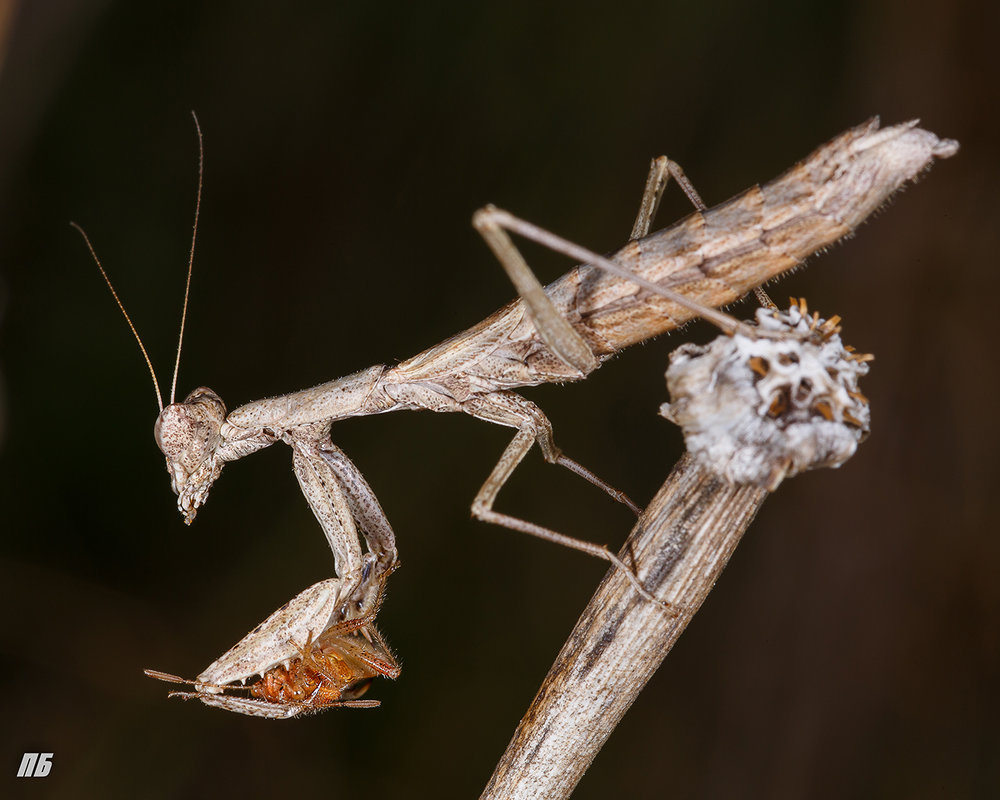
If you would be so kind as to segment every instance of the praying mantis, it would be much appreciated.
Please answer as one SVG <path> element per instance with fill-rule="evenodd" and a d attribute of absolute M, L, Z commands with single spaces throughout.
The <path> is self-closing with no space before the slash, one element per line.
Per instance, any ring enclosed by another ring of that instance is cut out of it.
<path fill-rule="evenodd" d="M 554 442 L 551 423 L 537 406 L 512 390 L 520 387 L 581 380 L 620 350 L 702 316 L 731 333 L 741 325 L 715 309 L 733 302 L 851 232 L 901 186 L 919 175 L 937 158 L 951 157 L 959 145 L 917 127 L 916 121 L 881 129 L 877 117 L 836 137 L 770 183 L 752 188 L 708 210 L 676 164 L 663 157 L 653 161 L 630 240 L 606 258 L 492 206 L 476 211 L 473 222 L 513 282 L 519 296 L 480 323 L 394 366 L 377 365 L 305 390 L 248 403 L 229 412 L 219 395 L 202 386 L 178 403 L 173 401 L 181 349 L 179 345 L 170 404 L 164 405 L 147 355 L 161 410 L 154 429 L 184 521 L 190 525 L 225 465 L 280 441 L 292 447 L 294 473 L 333 551 L 344 615 L 363 614 L 367 584 L 397 564 L 394 535 L 372 489 L 355 466 L 330 438 L 331 423 L 347 418 L 401 410 L 458 411 L 517 431 L 471 504 L 474 517 L 544 538 L 609 560 L 629 575 L 639 593 L 647 594 L 626 565 L 606 549 L 493 510 L 497 494 L 535 442 L 548 462 L 564 465 L 631 506 L 631 502 L 560 451 Z M 545 288 L 540 285 L 508 234 L 526 237 L 582 263 Z M 681 184 L 697 210 L 667 229 L 648 233 L 669 177 Z M 369 553 L 361 550 L 359 528 Z"/>

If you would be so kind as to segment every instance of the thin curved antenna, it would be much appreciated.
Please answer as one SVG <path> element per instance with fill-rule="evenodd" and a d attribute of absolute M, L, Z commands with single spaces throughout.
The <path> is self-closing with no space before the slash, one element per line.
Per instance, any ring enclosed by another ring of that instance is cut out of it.
<path fill-rule="evenodd" d="M 134 325 L 101 263 L 86 233 L 81 226 L 74 222 L 69 224 L 81 234 L 113 297 L 125 318 L 129 327 L 137 341 L 151 375 L 156 393 L 160 412 L 164 409 L 161 393 L 156 374 L 145 347 Z"/>
<path fill-rule="evenodd" d="M 193 262 L 200 210 L 203 180 L 204 162 L 203 136 L 196 113 L 192 110 L 191 114 L 196 127 L 199 146 L 199 165 L 196 207 L 194 218 L 193 231 L 182 313 L 175 364 L 171 387 L 170 404 L 174 403 L 186 318 L 193 267 Z"/>

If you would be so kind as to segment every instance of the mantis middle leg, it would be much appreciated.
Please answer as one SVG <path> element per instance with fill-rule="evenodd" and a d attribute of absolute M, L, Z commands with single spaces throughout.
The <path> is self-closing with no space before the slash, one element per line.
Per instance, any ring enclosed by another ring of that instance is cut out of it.
<path fill-rule="evenodd" d="M 638 512 L 638 508 L 623 494 L 615 490 L 576 462 L 563 455 L 553 442 L 551 422 L 535 404 L 512 392 L 498 391 L 462 402 L 461 410 L 481 419 L 517 428 L 517 433 L 472 502 L 472 513 L 476 518 L 536 536 L 609 561 L 625 573 L 642 596 L 657 602 L 639 582 L 632 571 L 605 546 L 580 540 L 524 520 L 494 511 L 493 505 L 500 490 L 536 441 L 547 461 L 565 466 Z M 506 232 L 506 221 L 496 209 L 486 208 L 475 215 L 474 224 L 495 254 L 523 298 L 544 341 L 559 358 L 585 376 L 599 365 L 598 359 L 580 335 L 551 303 L 542 286 Z M 630 239 L 637 239 L 647 234 L 670 176 L 674 178 L 698 209 L 706 207 L 678 165 L 665 157 L 653 159 Z"/>

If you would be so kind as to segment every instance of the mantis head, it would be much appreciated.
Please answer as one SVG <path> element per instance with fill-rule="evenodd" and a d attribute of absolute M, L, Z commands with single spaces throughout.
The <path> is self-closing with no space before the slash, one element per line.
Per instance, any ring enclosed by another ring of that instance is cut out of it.
<path fill-rule="evenodd" d="M 197 198 L 178 343 L 169 404 L 165 406 L 153 364 L 135 327 L 84 230 L 75 223 L 70 223 L 81 235 L 137 342 L 150 372 L 160 412 L 153 430 L 156 442 L 165 456 L 173 490 L 178 496 L 178 506 L 188 525 L 193 521 L 198 507 L 206 501 L 210 487 L 221 472 L 223 462 L 218 457 L 217 453 L 221 440 L 220 430 L 226 416 L 225 404 L 215 392 L 205 387 L 196 388 L 181 404 L 174 401 L 189 297 L 203 181 L 204 153 L 202 134 L 196 115 L 192 112 L 198 137 L 199 157 Z"/>
<path fill-rule="evenodd" d="M 154 437 L 159 448 L 164 453 L 173 491 L 178 495 L 178 507 L 188 525 L 194 520 L 198 508 L 206 501 L 210 488 L 221 472 L 224 462 L 218 458 L 218 449 L 222 439 L 220 431 L 226 416 L 226 408 L 220 397 L 208 387 L 199 387 L 189 394 L 183 402 L 169 404 L 160 412 L 154 427 Z"/>

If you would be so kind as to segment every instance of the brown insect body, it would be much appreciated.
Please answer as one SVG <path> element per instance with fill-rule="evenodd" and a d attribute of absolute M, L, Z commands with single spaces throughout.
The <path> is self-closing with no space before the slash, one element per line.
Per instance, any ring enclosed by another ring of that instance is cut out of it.
<path fill-rule="evenodd" d="M 365 638 L 364 633 L 353 635 L 339 635 L 331 630 L 325 633 L 315 642 L 307 642 L 299 657 L 270 670 L 257 682 L 248 687 L 252 696 L 261 700 L 279 705 L 302 704 L 310 710 L 346 705 L 365 694 L 374 677 L 383 676 L 395 679 L 400 673 L 400 668 L 375 628 L 370 626 L 366 629 L 372 639 Z"/>
<path fill-rule="evenodd" d="M 200 700 L 204 704 L 247 715 L 276 719 L 288 718 L 333 707 L 371 708 L 380 705 L 379 701 L 360 699 L 374 678 L 381 676 L 396 679 L 402 670 L 387 644 L 372 622 L 380 605 L 384 582 L 383 575 L 374 588 L 367 613 L 363 617 L 343 619 L 329 625 L 327 604 L 319 601 L 328 596 L 337 597 L 340 582 L 337 578 L 323 581 L 306 590 L 276 612 L 193 681 L 156 670 L 144 670 L 148 676 L 169 682 L 195 686 L 194 692 L 170 692 L 171 697 Z M 314 639 L 311 626 L 303 633 L 304 641 L 295 639 L 297 628 L 322 619 L 327 627 Z"/>

